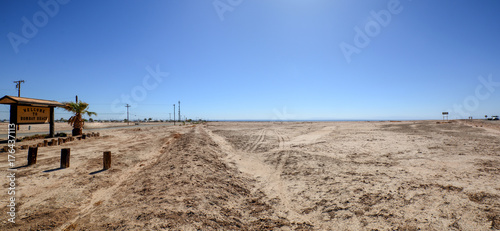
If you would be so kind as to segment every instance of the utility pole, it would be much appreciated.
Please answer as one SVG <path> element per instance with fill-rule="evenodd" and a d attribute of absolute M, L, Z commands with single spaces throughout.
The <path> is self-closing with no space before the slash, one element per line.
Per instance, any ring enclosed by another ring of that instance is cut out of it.
<path fill-rule="evenodd" d="M 178 108 L 179 122 L 181 122 L 181 118 L 180 109 L 180 101 L 178 101 L 178 105 L 179 103 Z"/>
<path fill-rule="evenodd" d="M 18 97 L 20 97 L 21 93 L 21 83 L 22 83 L 26 82 L 24 80 L 20 80 L 18 81 L 14 81 L 15 84 L 16 82 L 16 87 L 18 90 Z M 21 126 L 17 125 L 17 130 L 20 130 L 20 127 Z"/>
<path fill-rule="evenodd" d="M 173 119 L 174 122 L 174 126 L 175 124 L 175 104 L 173 104 L 174 109 L 173 113 L 174 117 L 174 121 Z"/>
<path fill-rule="evenodd" d="M 125 107 L 127 107 L 127 125 L 129 125 L 129 107 L 132 107 L 128 104 L 127 103 Z"/>
<path fill-rule="evenodd" d="M 18 81 L 14 81 L 15 84 L 16 82 L 16 87 L 18 90 L 18 97 L 20 97 L 21 93 L 21 83 L 22 83 L 26 82 L 24 80 L 20 80 Z"/>

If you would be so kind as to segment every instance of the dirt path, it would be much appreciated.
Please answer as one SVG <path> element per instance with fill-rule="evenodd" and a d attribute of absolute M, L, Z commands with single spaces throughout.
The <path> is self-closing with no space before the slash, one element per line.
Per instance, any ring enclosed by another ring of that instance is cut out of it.
<path fill-rule="evenodd" d="M 243 150 L 234 149 L 223 137 L 213 133 L 209 130 L 205 129 L 206 133 L 222 148 L 226 155 L 226 161 L 233 164 L 239 170 L 258 181 L 257 186 L 253 191 L 263 191 L 271 201 L 275 202 L 273 208 L 279 216 L 298 223 L 308 223 L 308 221 L 301 218 L 294 208 L 294 204 L 292 201 L 292 196 L 288 192 L 288 186 L 286 181 L 281 180 L 281 176 L 285 162 L 287 158 L 287 152 L 286 147 L 289 147 L 283 135 L 276 130 L 269 130 L 265 129 L 258 131 L 256 137 L 252 143 L 250 148 L 246 148 Z M 262 145 L 266 138 L 266 134 L 274 134 L 274 137 L 279 144 L 276 150 L 280 152 L 279 160 L 274 166 L 265 163 L 266 156 L 253 153 L 256 146 Z"/>

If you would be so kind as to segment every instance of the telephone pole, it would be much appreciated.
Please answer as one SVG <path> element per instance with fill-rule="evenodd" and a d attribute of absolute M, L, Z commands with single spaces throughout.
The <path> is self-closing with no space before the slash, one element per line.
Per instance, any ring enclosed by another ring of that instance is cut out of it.
<path fill-rule="evenodd" d="M 178 112 L 179 122 L 181 122 L 180 106 L 180 101 L 178 101 Z"/>
<path fill-rule="evenodd" d="M 175 124 L 175 104 L 173 104 L 174 109 L 173 113 L 174 117 L 174 121 L 173 119 L 174 122 L 174 126 Z"/>
<path fill-rule="evenodd" d="M 20 80 L 18 81 L 14 81 L 15 84 L 16 82 L 16 87 L 18 90 L 18 97 L 20 97 L 21 91 L 21 83 L 22 83 L 26 82 L 24 80 Z"/>
<path fill-rule="evenodd" d="M 18 97 L 20 97 L 21 93 L 21 83 L 22 83 L 26 82 L 24 80 L 20 80 L 18 81 L 14 81 L 15 84 L 16 82 L 16 87 L 18 90 Z M 21 126 L 17 125 L 17 130 L 20 130 L 20 127 Z"/>
<path fill-rule="evenodd" d="M 129 125 L 129 107 L 132 107 L 128 104 L 127 103 L 125 107 L 127 107 L 127 125 Z"/>

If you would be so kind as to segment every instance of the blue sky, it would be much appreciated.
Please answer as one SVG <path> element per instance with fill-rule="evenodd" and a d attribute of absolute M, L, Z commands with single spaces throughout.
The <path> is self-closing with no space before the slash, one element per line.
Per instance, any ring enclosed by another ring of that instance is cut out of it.
<path fill-rule="evenodd" d="M 250 120 L 383 119 L 440 119 L 442 111 L 450 111 L 450 118 L 482 117 L 500 113 L 500 13 L 500 2 L 492 0 L 478 1 L 385 0 L 375 1 L 292 0 L 230 0 L 99 1 L 53 0 L 25 1 L 5 0 L 0 3 L 0 82 L 0 95 L 18 95 L 13 81 L 23 79 L 21 96 L 61 101 L 72 101 L 77 94 L 81 100 L 90 103 L 90 109 L 98 113 L 98 119 L 126 119 L 125 103 L 132 103 L 131 119 L 168 119 L 174 104 L 181 100 L 181 113 L 189 118 Z M 8 119 L 8 106 L 1 105 L 0 119 Z M 71 115 L 56 109 L 56 118 L 67 118 Z"/>

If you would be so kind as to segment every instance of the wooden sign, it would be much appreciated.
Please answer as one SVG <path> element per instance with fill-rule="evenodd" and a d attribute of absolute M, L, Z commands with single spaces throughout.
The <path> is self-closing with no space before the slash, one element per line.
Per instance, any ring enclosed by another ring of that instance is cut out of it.
<path fill-rule="evenodd" d="M 18 105 L 17 108 L 17 124 L 36 124 L 45 123 L 49 122 L 50 114 L 50 109 L 49 107 L 45 107 L 27 106 Z"/>

